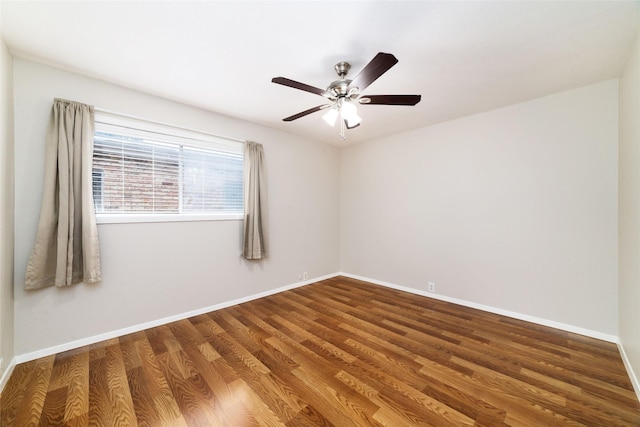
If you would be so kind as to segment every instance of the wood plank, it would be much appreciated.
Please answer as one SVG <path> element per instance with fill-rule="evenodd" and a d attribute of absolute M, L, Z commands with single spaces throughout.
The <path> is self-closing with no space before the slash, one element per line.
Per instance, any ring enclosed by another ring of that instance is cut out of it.
<path fill-rule="evenodd" d="M 66 382 L 67 386 L 67 394 L 64 418 L 65 422 L 70 422 L 70 420 L 84 420 L 88 414 L 89 406 L 89 352 L 83 352 L 74 356 L 71 360 Z"/>
<path fill-rule="evenodd" d="M 64 421 L 64 417 L 67 395 L 67 391 L 66 387 L 61 387 L 48 392 L 45 399 L 42 412 L 39 419 L 39 426 L 47 427 L 46 426 L 62 425 Z"/>

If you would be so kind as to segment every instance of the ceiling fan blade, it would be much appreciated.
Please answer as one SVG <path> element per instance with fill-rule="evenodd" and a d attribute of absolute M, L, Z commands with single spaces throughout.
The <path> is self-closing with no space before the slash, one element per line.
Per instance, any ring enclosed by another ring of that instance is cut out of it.
<path fill-rule="evenodd" d="M 357 87 L 361 93 L 372 83 L 378 78 L 392 67 L 398 62 L 394 55 L 387 53 L 379 52 L 360 72 L 352 81 L 349 86 L 349 88 Z"/>
<path fill-rule="evenodd" d="M 296 114 L 289 117 L 283 119 L 283 121 L 289 122 L 313 113 L 321 110 L 330 106 L 330 105 L 326 104 L 324 105 L 320 105 Z"/>
<path fill-rule="evenodd" d="M 368 105 L 366 104 L 389 105 L 401 105 L 412 106 L 417 104 L 421 99 L 421 95 L 370 95 L 366 96 L 362 96 L 358 101 L 360 104 Z"/>
<path fill-rule="evenodd" d="M 272 79 L 272 82 L 297 89 L 301 90 L 320 95 L 322 96 L 325 92 L 325 90 L 315 87 L 302 83 L 283 77 L 276 77 Z"/>

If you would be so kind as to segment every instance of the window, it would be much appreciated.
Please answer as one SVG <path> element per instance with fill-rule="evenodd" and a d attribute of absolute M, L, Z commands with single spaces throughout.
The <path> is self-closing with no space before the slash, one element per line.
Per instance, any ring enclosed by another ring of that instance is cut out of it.
<path fill-rule="evenodd" d="M 99 222 L 121 222 L 214 219 L 241 219 L 243 210 L 243 144 L 198 132 L 100 113 L 96 113 L 93 162 L 93 189 L 96 213 Z"/>

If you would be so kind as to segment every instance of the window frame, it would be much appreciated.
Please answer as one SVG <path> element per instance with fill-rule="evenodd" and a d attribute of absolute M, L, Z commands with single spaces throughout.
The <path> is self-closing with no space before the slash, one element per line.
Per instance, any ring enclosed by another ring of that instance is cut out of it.
<path fill-rule="evenodd" d="M 150 132 L 159 136 L 164 140 L 156 142 L 174 144 L 184 147 L 217 152 L 225 152 L 240 156 L 244 163 L 244 141 L 240 141 L 223 137 L 200 131 L 156 122 L 134 117 L 124 116 L 114 113 L 99 111 L 95 111 L 95 125 L 94 132 L 106 132 L 120 128 L 126 128 L 128 133 L 144 132 Z M 242 220 L 244 216 L 244 197 L 242 197 L 242 210 L 236 211 L 173 213 L 149 213 L 95 212 L 97 224 L 148 223 L 175 222 L 216 221 Z M 95 169 L 92 163 L 92 177 L 100 168 Z M 101 196 L 104 200 L 104 188 Z"/>

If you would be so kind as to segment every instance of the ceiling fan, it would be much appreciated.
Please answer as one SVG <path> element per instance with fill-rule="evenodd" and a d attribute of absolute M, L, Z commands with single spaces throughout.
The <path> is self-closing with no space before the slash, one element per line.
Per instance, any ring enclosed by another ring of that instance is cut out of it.
<path fill-rule="evenodd" d="M 341 129 L 340 135 L 345 139 L 345 129 L 352 129 L 360 125 L 361 119 L 357 113 L 356 102 L 363 105 L 401 105 L 412 106 L 417 104 L 421 99 L 421 95 L 362 95 L 362 91 L 398 62 L 394 55 L 387 53 L 379 52 L 360 72 L 353 80 L 345 79 L 352 65 L 347 62 L 338 62 L 334 68 L 340 79 L 333 81 L 325 90 L 283 77 L 274 77 L 271 82 L 320 95 L 328 99 L 331 103 L 317 106 L 285 118 L 282 121 L 292 121 L 321 110 L 329 108 L 328 112 L 323 115 L 323 119 L 330 125 L 334 126 L 338 117 L 340 117 Z"/>

